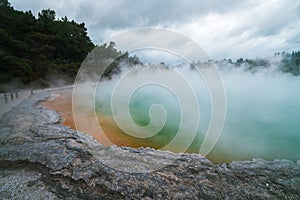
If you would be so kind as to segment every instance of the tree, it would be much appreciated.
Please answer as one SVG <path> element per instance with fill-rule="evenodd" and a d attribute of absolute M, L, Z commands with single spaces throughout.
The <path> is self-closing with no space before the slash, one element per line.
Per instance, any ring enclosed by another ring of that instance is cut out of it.
<path fill-rule="evenodd" d="M 55 18 L 56 14 L 54 10 L 46 9 L 42 10 L 42 11 L 38 13 L 38 19 L 48 23 L 49 22 L 51 22 L 55 20 Z"/>
<path fill-rule="evenodd" d="M 79 24 L 74 21 L 70 22 L 66 17 L 60 20 L 55 20 L 55 11 L 48 9 L 40 11 L 37 19 L 32 15 L 31 11 L 21 12 L 23 11 L 17 11 L 12 8 L 6 9 L 10 5 L 8 1 L 1 0 L 0 13 L 0 75 L 0 84 L 5 84 L 15 78 L 21 79 L 25 83 L 29 83 L 36 80 L 44 86 L 46 82 L 51 80 L 51 74 L 62 74 L 72 80 L 75 76 L 80 65 L 88 52 L 92 50 L 94 46 L 87 34 L 87 30 L 84 23 Z"/>
<path fill-rule="evenodd" d="M 7 1 L 1 0 L 0 13 L 0 86 L 16 78 L 22 80 L 24 84 L 28 84 L 34 82 L 44 87 L 48 85 L 47 83 L 54 79 L 50 77 L 54 74 L 66 77 L 71 81 L 74 80 L 81 63 L 87 56 L 90 51 L 95 48 L 94 53 L 89 54 L 91 63 L 101 65 L 112 62 L 112 58 L 117 58 L 107 72 L 107 77 L 111 77 L 113 74 L 120 73 L 120 64 L 124 62 L 129 65 L 139 63 L 138 57 L 130 57 L 127 51 L 123 54 L 115 48 L 116 44 L 113 42 L 99 46 L 96 48 L 88 36 L 86 27 L 84 23 L 78 23 L 74 21 L 69 21 L 67 17 L 56 19 L 55 10 L 45 9 L 39 12 L 37 20 L 30 11 L 23 12 L 14 10 L 14 8 L 6 9 L 10 5 Z"/>
<path fill-rule="evenodd" d="M 11 4 L 7 1 L 9 0 L 0 0 L 0 6 L 3 7 L 10 8 L 11 6 Z"/>
<path fill-rule="evenodd" d="M 244 61 L 243 58 L 239 58 L 239 60 L 238 58 L 235 64 L 236 67 L 242 66 L 240 65 L 243 64 Z"/>

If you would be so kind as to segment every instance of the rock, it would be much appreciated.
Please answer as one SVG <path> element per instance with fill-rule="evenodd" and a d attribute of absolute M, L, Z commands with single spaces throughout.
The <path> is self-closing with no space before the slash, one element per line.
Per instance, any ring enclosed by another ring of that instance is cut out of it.
<path fill-rule="evenodd" d="M 150 148 L 133 149 L 128 147 L 104 147 L 87 134 L 72 130 L 59 124 L 60 117 L 56 112 L 47 110 L 38 103 L 50 97 L 47 92 L 40 92 L 27 99 L 7 113 L 1 117 L 0 128 L 0 199 L 7 199 L 143 199 L 300 199 L 300 162 L 281 160 L 267 161 L 259 159 L 248 161 L 238 161 L 217 165 L 212 163 L 204 157 L 194 154 L 176 154 L 166 151 L 157 151 Z"/>

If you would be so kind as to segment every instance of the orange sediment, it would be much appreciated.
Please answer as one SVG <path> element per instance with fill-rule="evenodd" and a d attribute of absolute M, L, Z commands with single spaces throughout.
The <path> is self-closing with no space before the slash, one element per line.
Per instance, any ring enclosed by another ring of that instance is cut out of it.
<path fill-rule="evenodd" d="M 97 113 L 97 116 L 93 113 L 84 112 L 84 113 L 77 114 L 78 117 L 84 119 L 87 123 L 83 130 L 78 129 L 75 124 L 72 109 L 72 88 L 68 89 L 53 91 L 52 94 L 57 95 L 52 101 L 48 101 L 43 104 L 46 108 L 56 111 L 60 113 L 63 119 L 62 124 L 68 126 L 72 129 L 87 133 L 96 139 L 100 143 L 106 146 L 110 145 L 115 144 L 119 146 L 127 146 L 135 148 L 142 147 L 151 147 L 161 149 L 158 141 L 143 139 L 136 138 L 126 134 L 115 124 L 113 117 L 109 116 L 104 116 Z M 232 161 L 228 159 L 227 156 L 218 156 L 218 154 L 211 154 L 207 156 L 211 161 L 219 163 Z M 96 124 L 93 123 L 89 124 L 89 121 L 93 121 L 96 116 L 98 123 Z M 102 133 L 99 132 L 99 125 L 101 125 Z M 175 148 L 173 151 L 177 152 Z"/>
<path fill-rule="evenodd" d="M 55 110 L 60 113 L 63 119 L 63 125 L 68 126 L 73 129 L 76 129 L 75 124 L 73 119 L 72 108 L 72 99 L 71 101 L 72 95 L 72 89 L 64 89 L 66 90 L 62 90 L 53 92 L 57 96 L 51 101 L 44 102 L 44 106 L 49 109 L 54 110 Z"/>
<path fill-rule="evenodd" d="M 93 137 L 102 144 L 107 146 L 111 144 L 111 143 L 107 141 L 107 139 L 97 132 L 97 127 L 89 126 L 89 130 L 78 130 L 76 127 L 73 116 L 72 107 L 72 88 L 68 89 L 61 90 L 55 91 L 54 90 L 51 94 L 58 95 L 51 101 L 44 102 L 44 106 L 49 109 L 54 110 L 60 113 L 63 119 L 62 124 L 69 127 L 74 130 L 82 131 L 92 136 Z M 83 113 L 84 116 L 81 117 L 90 118 L 95 117 L 92 115 L 88 115 L 87 117 L 87 114 Z"/>
<path fill-rule="evenodd" d="M 63 119 L 62 124 L 68 126 L 72 129 L 84 132 L 94 137 L 97 141 L 106 146 L 113 144 L 120 146 L 128 146 L 136 148 L 141 146 L 146 147 L 150 145 L 149 141 L 144 141 L 141 139 L 135 138 L 131 136 L 126 134 L 121 130 L 116 125 L 112 117 L 107 116 L 103 116 L 97 115 L 97 120 L 101 127 L 104 133 L 99 133 L 99 125 L 91 124 L 87 124 L 84 128 L 84 130 L 79 130 L 76 126 L 74 120 L 72 109 L 72 88 L 68 89 L 54 91 L 51 93 L 57 96 L 51 101 L 44 102 L 44 106 L 49 109 L 54 110 L 60 113 Z M 87 121 L 91 121 L 95 117 L 94 113 L 87 114 L 88 113 L 81 113 L 77 116 L 87 119 L 92 119 Z"/>

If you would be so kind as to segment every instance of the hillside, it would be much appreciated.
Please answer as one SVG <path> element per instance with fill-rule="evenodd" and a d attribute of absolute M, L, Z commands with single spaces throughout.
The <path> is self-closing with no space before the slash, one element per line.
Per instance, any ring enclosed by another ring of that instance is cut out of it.
<path fill-rule="evenodd" d="M 8 1 L 2 0 L 0 6 L 0 35 L 1 39 L 0 44 L 0 84 L 6 85 L 13 81 L 18 82 L 17 86 L 25 84 L 35 83 L 36 86 L 42 87 L 46 87 L 59 76 L 69 77 L 71 81 L 74 78 L 81 63 L 89 51 L 93 49 L 95 45 L 91 41 L 87 34 L 87 30 L 84 23 L 78 23 L 74 21 L 69 21 L 67 17 L 57 20 L 55 11 L 49 9 L 43 10 L 39 13 L 37 18 L 29 11 L 24 12 L 15 10 Z"/>

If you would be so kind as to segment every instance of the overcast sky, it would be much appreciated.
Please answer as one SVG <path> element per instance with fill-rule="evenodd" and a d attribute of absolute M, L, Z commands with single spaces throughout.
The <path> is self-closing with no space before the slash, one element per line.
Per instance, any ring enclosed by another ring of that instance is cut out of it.
<path fill-rule="evenodd" d="M 130 0 L 27 0 L 10 0 L 12 6 L 18 10 L 30 10 L 36 15 L 41 9 L 50 8 L 56 11 L 57 17 L 61 18 L 65 16 L 78 22 L 84 22 L 88 29 L 88 33 L 94 43 L 98 43 L 121 32 L 137 28 L 150 27 L 161 27 L 171 29 L 184 34 L 198 43 L 209 55 L 212 59 L 248 57 L 264 57 L 272 55 L 276 52 L 298 50 L 300 50 L 300 0 L 228 0 L 224 1 L 214 0 L 144 0 L 142 1 Z"/>

